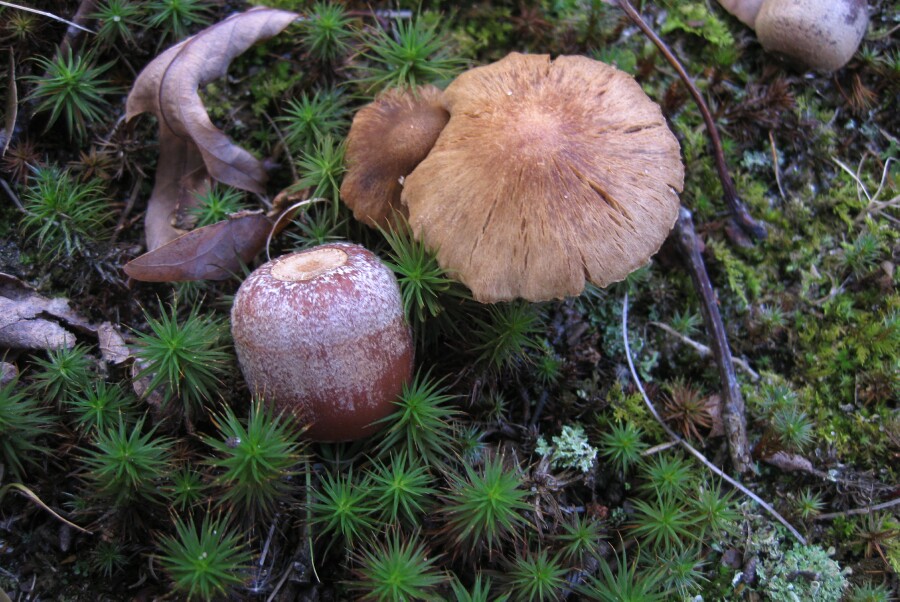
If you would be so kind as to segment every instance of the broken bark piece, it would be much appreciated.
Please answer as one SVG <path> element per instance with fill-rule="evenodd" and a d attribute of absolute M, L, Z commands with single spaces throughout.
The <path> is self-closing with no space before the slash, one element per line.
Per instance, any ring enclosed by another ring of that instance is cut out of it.
<path fill-rule="evenodd" d="M 0 273 L 0 347 L 31 350 L 65 347 L 70 348 L 76 344 L 76 336 L 67 326 L 92 334 L 96 333 L 96 328 L 87 320 L 69 307 L 69 301 L 65 298 L 48 298 L 39 294 L 19 279 L 7 274 Z"/>
<path fill-rule="evenodd" d="M 0 387 L 4 386 L 17 378 L 18 374 L 18 370 L 15 365 L 7 362 L 0 362 Z"/>

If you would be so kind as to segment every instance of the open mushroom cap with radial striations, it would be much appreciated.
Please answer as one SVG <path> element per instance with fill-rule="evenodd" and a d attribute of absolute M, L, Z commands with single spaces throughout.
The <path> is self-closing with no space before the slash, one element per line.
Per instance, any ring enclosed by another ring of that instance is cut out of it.
<path fill-rule="evenodd" d="M 394 224 L 394 216 L 398 214 L 406 218 L 406 211 L 400 201 L 403 178 L 409 174 L 429 152 L 449 117 L 441 102 L 441 90 L 431 85 L 410 89 L 392 89 L 378 96 L 373 102 L 359 110 L 353 120 L 347 140 L 346 159 L 347 170 L 340 191 L 342 199 L 353 210 L 355 218 L 371 226 L 385 227 Z"/>
<path fill-rule="evenodd" d="M 521 298 L 538 301 L 581 294 L 587 280 L 601 287 L 620 280 L 642 265 L 657 251 L 676 221 L 684 172 L 678 143 L 660 111 L 630 75 L 587 57 L 512 54 L 498 62 L 462 73 L 443 93 L 450 119 L 427 158 L 406 178 L 402 195 L 414 234 L 436 251 L 439 264 L 469 287 L 477 301 L 491 302 Z"/>

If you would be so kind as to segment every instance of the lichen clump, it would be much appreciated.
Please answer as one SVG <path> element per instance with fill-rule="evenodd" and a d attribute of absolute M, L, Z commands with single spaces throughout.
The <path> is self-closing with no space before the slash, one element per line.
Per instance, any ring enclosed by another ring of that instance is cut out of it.
<path fill-rule="evenodd" d="M 839 564 L 821 547 L 812 545 L 808 546 L 796 545 L 780 557 L 770 557 L 758 574 L 762 591 L 767 591 L 768 600 L 775 602 L 801 602 L 811 600 L 823 602 L 839 602 L 848 584 Z"/>

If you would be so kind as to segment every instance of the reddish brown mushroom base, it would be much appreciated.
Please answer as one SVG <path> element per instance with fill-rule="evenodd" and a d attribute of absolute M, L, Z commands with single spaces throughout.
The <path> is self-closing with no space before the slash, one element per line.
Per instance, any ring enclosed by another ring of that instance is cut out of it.
<path fill-rule="evenodd" d="M 469 286 L 478 301 L 492 302 L 520 297 L 535 301 L 580 294 L 587 280 L 601 286 L 620 280 L 645 263 L 657 251 L 675 222 L 684 177 L 679 145 L 657 105 L 648 98 L 630 75 L 586 57 L 550 57 L 514 53 L 499 62 L 465 72 L 448 87 L 443 96 L 451 117 L 427 158 L 406 179 L 401 200 L 408 206 L 413 232 L 435 250 L 440 264 Z"/>
<path fill-rule="evenodd" d="M 403 313 L 398 285 L 392 273 L 370 252 L 355 244 L 335 243 L 278 258 L 258 268 L 241 284 L 232 309 L 232 331 L 239 362 L 250 389 L 274 403 L 277 410 L 293 413 L 308 428 L 307 435 L 317 441 L 346 441 L 366 436 L 378 428 L 372 424 L 392 412 L 395 400 L 412 374 L 413 354 L 411 335 Z"/>

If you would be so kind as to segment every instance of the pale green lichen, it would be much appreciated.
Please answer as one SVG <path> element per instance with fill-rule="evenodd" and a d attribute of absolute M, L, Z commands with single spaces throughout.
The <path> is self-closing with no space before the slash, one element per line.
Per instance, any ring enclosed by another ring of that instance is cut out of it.
<path fill-rule="evenodd" d="M 565 425 L 560 435 L 552 437 L 552 446 L 543 437 L 539 437 L 535 451 L 544 458 L 549 457 L 551 464 L 554 468 L 576 468 L 585 473 L 591 470 L 596 460 L 597 449 L 590 445 L 581 425 Z"/>
<path fill-rule="evenodd" d="M 773 602 L 803 602 L 813 600 L 820 602 L 839 602 L 847 586 L 847 582 L 839 564 L 829 556 L 828 552 L 817 546 L 808 546 L 796 545 L 781 556 L 770 556 L 758 571 L 760 590 L 766 593 L 767 599 Z"/>

